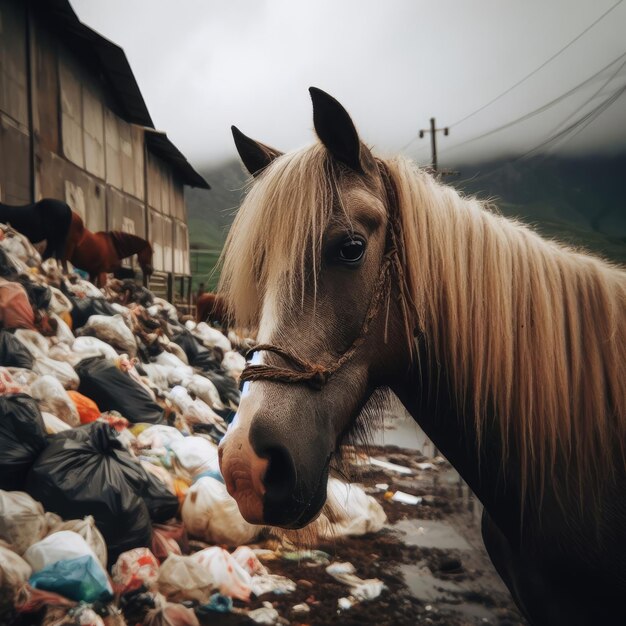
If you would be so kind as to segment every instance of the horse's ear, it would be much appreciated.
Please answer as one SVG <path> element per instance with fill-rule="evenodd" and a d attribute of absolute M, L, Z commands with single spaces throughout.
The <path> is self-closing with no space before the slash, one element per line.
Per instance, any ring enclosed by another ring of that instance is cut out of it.
<path fill-rule="evenodd" d="M 284 153 L 254 140 L 246 136 L 236 126 L 231 126 L 231 129 L 237 150 L 244 165 L 250 174 L 254 177 L 258 176 L 262 171 L 266 167 L 276 158 Z"/>
<path fill-rule="evenodd" d="M 309 90 L 313 105 L 313 114 L 315 131 L 321 141 L 334 158 L 343 163 L 353 170 L 359 173 L 364 173 L 364 166 L 362 160 L 362 145 L 355 127 L 349 115 L 343 106 L 335 99 L 324 91 L 310 86 Z"/>

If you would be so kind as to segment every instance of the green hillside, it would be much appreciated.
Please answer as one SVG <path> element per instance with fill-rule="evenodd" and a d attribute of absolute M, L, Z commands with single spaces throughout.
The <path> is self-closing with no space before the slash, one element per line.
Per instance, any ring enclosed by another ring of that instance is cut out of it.
<path fill-rule="evenodd" d="M 460 178 L 449 182 L 465 192 L 493 202 L 503 214 L 534 225 L 540 233 L 571 245 L 588 249 L 617 262 L 626 263 L 626 186 L 624 182 L 626 167 L 626 154 L 614 157 L 591 157 L 572 159 L 538 157 L 518 162 L 497 161 L 459 167 Z"/>
<path fill-rule="evenodd" d="M 545 235 L 575 246 L 582 246 L 615 261 L 626 264 L 626 187 L 625 181 L 626 154 L 612 157 L 590 157 L 574 159 L 538 157 L 522 161 L 498 160 L 456 167 L 461 176 L 445 180 L 466 193 L 491 200 L 504 215 L 517 218 L 533 225 Z M 206 288 L 214 288 L 217 276 L 211 274 L 237 208 L 241 202 L 247 178 L 239 162 L 232 161 L 200 171 L 212 186 L 210 191 L 191 189 L 186 192 L 191 246 L 191 265 L 195 288 L 199 282 L 205 282 Z"/>
<path fill-rule="evenodd" d="M 211 185 L 211 190 L 204 190 L 187 188 L 185 193 L 188 213 L 189 234 L 191 251 L 191 270 L 193 278 L 193 290 L 197 290 L 198 283 L 203 282 L 208 290 L 213 290 L 217 282 L 217 275 L 213 271 L 230 225 L 243 196 L 247 178 L 239 161 L 231 161 L 221 165 L 201 170 L 201 173 Z"/>

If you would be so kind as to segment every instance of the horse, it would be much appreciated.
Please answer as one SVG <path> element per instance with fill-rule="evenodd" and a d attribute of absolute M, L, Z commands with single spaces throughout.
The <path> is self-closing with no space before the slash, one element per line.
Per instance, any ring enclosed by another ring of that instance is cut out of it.
<path fill-rule="evenodd" d="M 253 182 L 236 216 L 225 245 L 219 289 L 236 324 L 258 328 L 258 343 L 242 375 L 242 397 L 236 416 L 218 451 L 226 485 L 247 522 L 298 530 L 314 520 L 324 505 L 329 472 L 340 453 L 340 445 L 378 401 L 380 390 L 392 391 L 483 503 L 482 538 L 493 563 L 528 622 L 537 625 L 626 624 L 626 499 L 626 271 L 617 265 L 542 238 L 530 228 L 502 216 L 481 200 L 463 196 L 402 156 L 380 159 L 362 142 L 345 107 L 323 91 L 311 87 L 314 125 L 319 142 L 287 155 L 251 139 L 233 127 L 236 148 Z"/>
<path fill-rule="evenodd" d="M 120 231 L 100 231 L 93 233 L 85 227 L 82 218 L 77 213 L 72 212 L 70 226 L 62 261 L 69 261 L 76 267 L 89 273 L 90 280 L 101 287 L 106 283 L 106 274 L 121 269 L 121 260 L 136 254 L 144 276 L 148 277 L 154 272 L 152 263 L 153 251 L 149 242 L 137 236 Z"/>
<path fill-rule="evenodd" d="M 49 198 L 45 198 L 34 203 L 16 206 L 0 203 L 0 222 L 9 224 L 16 230 L 27 237 L 34 244 L 42 244 L 45 240 L 45 247 L 42 254 L 43 261 L 50 258 L 62 259 L 70 226 L 72 210 L 67 203 Z"/>
<path fill-rule="evenodd" d="M 204 293 L 198 297 L 196 304 L 196 322 L 217 322 L 225 329 L 228 323 L 228 313 L 223 299 L 219 294 L 211 293 Z"/>

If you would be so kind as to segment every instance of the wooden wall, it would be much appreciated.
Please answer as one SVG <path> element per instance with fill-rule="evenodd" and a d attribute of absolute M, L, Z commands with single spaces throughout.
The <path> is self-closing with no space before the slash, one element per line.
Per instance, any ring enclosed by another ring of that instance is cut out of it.
<path fill-rule="evenodd" d="M 82 217 L 90 230 L 122 230 L 150 239 L 155 250 L 155 270 L 168 273 L 189 274 L 189 251 L 183 185 L 167 162 L 145 150 L 144 127 L 129 123 L 116 113 L 111 94 L 92 67 L 74 51 L 37 16 L 28 16 L 24 3 L 19 0 L 0 0 L 0 202 L 23 204 L 42 197 L 53 197 L 65 200 Z"/>

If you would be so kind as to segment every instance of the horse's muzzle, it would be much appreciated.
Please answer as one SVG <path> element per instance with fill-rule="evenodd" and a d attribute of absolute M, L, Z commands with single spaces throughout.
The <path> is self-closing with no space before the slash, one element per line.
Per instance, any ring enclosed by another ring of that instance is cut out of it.
<path fill-rule="evenodd" d="M 322 471 L 312 490 L 303 486 L 311 481 L 300 480 L 293 457 L 284 445 L 279 444 L 263 446 L 257 453 L 250 442 L 248 429 L 238 424 L 236 419 L 219 446 L 220 467 L 229 494 L 234 498 L 244 519 L 250 523 L 268 525 L 291 529 L 301 528 L 316 518 L 326 499 L 327 468 Z"/>
<path fill-rule="evenodd" d="M 267 460 L 259 458 L 252 449 L 247 437 L 247 433 L 243 433 L 241 428 L 235 428 L 231 427 L 227 434 L 222 440 L 219 446 L 219 458 L 220 468 L 228 492 L 237 502 L 240 512 L 247 522 L 255 524 L 264 524 L 263 513 L 263 499 L 266 490 L 263 482 L 268 464 Z"/>

